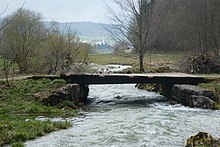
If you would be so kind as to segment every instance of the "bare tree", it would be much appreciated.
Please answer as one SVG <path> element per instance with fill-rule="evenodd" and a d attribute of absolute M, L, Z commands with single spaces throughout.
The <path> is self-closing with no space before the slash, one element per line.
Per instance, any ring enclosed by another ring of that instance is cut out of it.
<path fill-rule="evenodd" d="M 60 71 L 61 71 L 64 66 L 66 66 L 65 64 L 70 61 L 71 49 L 76 46 L 75 45 L 76 39 L 75 32 L 71 32 L 71 28 L 67 25 L 65 31 L 60 31 L 60 30 L 56 22 L 52 22 L 51 26 L 52 26 L 50 30 L 49 29 L 48 37 L 44 43 L 44 47 L 43 45 L 44 50 L 40 53 L 42 53 L 42 59 L 40 59 L 44 62 L 42 66 L 43 66 L 48 74 L 55 74 Z"/>
<path fill-rule="evenodd" d="M 40 71 L 46 72 L 48 74 L 55 74 L 71 72 L 80 72 L 84 70 L 87 64 L 88 60 L 88 55 L 91 49 L 89 45 L 80 42 L 76 35 L 76 31 L 72 30 L 69 24 L 64 25 L 61 32 L 61 30 L 58 25 L 58 24 L 54 22 L 51 26 L 52 29 L 49 32 L 48 37 L 44 43 L 41 53 L 41 61 L 43 62 L 41 66 L 42 66 Z"/>
<path fill-rule="evenodd" d="M 162 2 L 157 1 L 153 0 L 114 0 L 115 6 L 114 8 L 108 6 L 108 11 L 110 15 L 109 17 L 109 21 L 112 25 L 113 24 L 111 28 L 106 30 L 110 31 L 109 32 L 117 42 L 134 47 L 139 56 L 139 68 L 140 72 L 144 72 L 144 56 L 147 50 L 148 52 L 152 46 L 153 39 L 159 27 L 160 15 L 161 15 L 160 11 L 161 11 L 160 6 Z M 113 9 L 118 6 L 118 9 Z"/>

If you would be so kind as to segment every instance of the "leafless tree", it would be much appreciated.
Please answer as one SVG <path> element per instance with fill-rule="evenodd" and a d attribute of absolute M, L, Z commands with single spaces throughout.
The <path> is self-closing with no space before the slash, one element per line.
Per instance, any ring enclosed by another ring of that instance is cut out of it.
<path fill-rule="evenodd" d="M 80 42 L 77 36 L 75 31 L 71 29 L 70 25 L 68 24 L 65 25 L 62 30 L 59 28 L 57 23 L 55 22 L 54 22 L 50 25 L 52 26 L 48 34 L 48 38 L 44 42 L 41 53 L 41 61 L 43 62 L 41 66 L 41 70 L 39 71 L 45 72 L 48 74 L 57 74 L 71 72 L 80 72 L 84 70 L 88 62 L 88 55 L 90 51 L 90 46 L 84 43 Z"/>
<path fill-rule="evenodd" d="M 55 74 L 60 71 L 61 71 L 64 65 L 68 62 L 70 62 L 71 49 L 74 47 L 75 47 L 76 41 L 76 33 L 71 32 L 71 28 L 67 25 L 65 31 L 60 31 L 60 30 L 56 22 L 52 22 L 48 33 L 48 37 L 44 43 L 44 47 L 43 45 L 44 50 L 40 52 L 43 54 L 41 55 L 42 59 L 40 59 L 44 62 L 42 65 L 45 69 L 48 74 Z"/>
<path fill-rule="evenodd" d="M 150 0 L 113 0 L 115 5 L 115 6 L 111 7 L 107 7 L 109 15 L 108 17 L 109 21 L 109 23 L 113 24 L 111 28 L 107 29 L 114 39 L 118 42 L 127 45 L 131 46 L 135 49 L 139 56 L 139 68 L 140 72 L 144 72 L 144 56 L 147 50 L 148 52 L 152 46 L 152 43 L 155 35 L 159 27 L 160 18 L 162 13 L 161 12 L 161 5 L 162 1 Z M 117 7 L 117 9 L 114 8 Z"/>

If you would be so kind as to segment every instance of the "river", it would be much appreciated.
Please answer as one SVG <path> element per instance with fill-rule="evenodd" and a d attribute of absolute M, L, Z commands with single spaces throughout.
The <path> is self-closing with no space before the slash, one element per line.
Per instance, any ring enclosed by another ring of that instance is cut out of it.
<path fill-rule="evenodd" d="M 124 84 L 126 85 L 100 85 L 90 86 L 89 98 L 91 101 L 80 113 L 82 114 L 77 118 L 68 119 L 74 124 L 72 128 L 55 132 L 35 140 L 26 142 L 25 145 L 28 147 L 146 147 L 182 147 L 186 139 L 190 136 L 200 131 L 204 131 L 209 133 L 216 137 L 220 137 L 220 111 L 196 109 L 185 107 L 181 105 L 171 105 L 165 101 L 166 99 L 159 95 L 135 88 L 135 85 Z"/>

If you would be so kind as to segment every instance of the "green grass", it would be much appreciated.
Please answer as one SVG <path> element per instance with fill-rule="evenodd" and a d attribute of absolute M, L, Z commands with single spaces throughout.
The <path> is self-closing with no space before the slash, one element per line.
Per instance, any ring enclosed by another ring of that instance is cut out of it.
<path fill-rule="evenodd" d="M 26 116 L 12 115 L 5 115 L 1 114 L 0 117 L 0 145 L 9 144 L 14 144 L 14 146 L 19 144 L 22 145 L 22 142 L 33 139 L 37 139 L 36 138 L 44 135 L 53 131 L 56 131 L 61 129 L 65 129 L 71 126 L 72 125 L 68 122 L 67 121 L 63 122 L 40 121 L 38 121 L 31 117 Z"/>
<path fill-rule="evenodd" d="M 21 144 L 22 147 L 22 142 L 31 139 L 35 139 L 35 138 L 46 134 L 52 131 L 55 131 L 60 129 L 64 129 L 71 126 L 71 124 L 67 122 L 60 122 L 40 121 L 34 120 L 37 116 L 41 115 L 53 117 L 68 117 L 75 116 L 78 110 L 63 110 L 56 107 L 48 106 L 43 105 L 41 102 L 34 97 L 34 94 L 41 91 L 53 91 L 53 89 L 60 87 L 66 83 L 62 80 L 56 80 L 52 81 L 48 79 L 34 80 L 29 79 L 27 80 L 21 80 L 15 81 L 11 87 L 4 86 L 4 82 L 0 81 L 0 146 L 6 144 L 11 144 L 15 146 Z"/>
<path fill-rule="evenodd" d="M 207 89 L 214 91 L 220 98 L 220 78 L 216 78 L 214 79 L 213 80 L 213 81 L 208 83 L 204 83 L 200 84 L 201 87 Z"/>
<path fill-rule="evenodd" d="M 60 113 L 61 111 L 60 109 L 53 107 L 44 106 L 41 102 L 36 100 L 33 94 L 44 90 L 51 91 L 55 88 L 60 86 L 64 84 L 63 82 L 50 81 L 49 79 L 43 79 L 41 80 L 21 80 L 15 81 L 15 82 L 11 87 L 7 87 L 3 85 L 0 85 L 1 86 L 0 93 L 0 114 L 9 113 L 15 114 L 20 113 Z"/>

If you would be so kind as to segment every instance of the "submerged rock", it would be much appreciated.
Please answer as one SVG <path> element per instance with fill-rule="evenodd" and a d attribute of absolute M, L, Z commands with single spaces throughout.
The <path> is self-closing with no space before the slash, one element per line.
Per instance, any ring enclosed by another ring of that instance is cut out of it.
<path fill-rule="evenodd" d="M 210 109 L 215 109 L 215 102 L 218 102 L 218 98 L 212 91 L 198 87 L 199 86 L 187 85 L 183 85 L 177 84 L 173 86 L 172 91 L 172 99 L 173 99 L 178 102 L 181 103 L 186 106 L 195 107 Z"/>
<path fill-rule="evenodd" d="M 202 146 L 207 147 L 219 147 L 220 145 L 220 141 L 219 139 L 215 139 L 209 134 L 205 132 L 199 132 L 199 133 L 195 135 L 190 137 L 191 138 L 188 138 L 185 144 L 185 147 L 198 147 Z"/>

